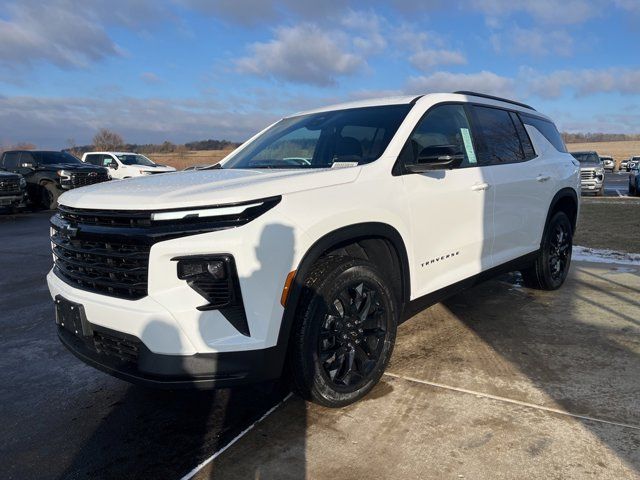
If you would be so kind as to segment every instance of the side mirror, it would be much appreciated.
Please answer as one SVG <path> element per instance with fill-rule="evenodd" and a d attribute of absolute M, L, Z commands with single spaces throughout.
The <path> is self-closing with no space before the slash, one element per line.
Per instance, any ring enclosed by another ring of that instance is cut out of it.
<path fill-rule="evenodd" d="M 113 160 L 105 166 L 109 167 L 108 168 L 116 170 L 118 169 L 118 165 L 116 161 Z"/>
<path fill-rule="evenodd" d="M 29 162 L 25 162 L 20 164 L 21 168 L 23 168 L 32 170 L 36 167 L 35 166 L 33 163 Z"/>
<path fill-rule="evenodd" d="M 421 173 L 432 170 L 441 170 L 457 168 L 461 164 L 464 159 L 464 155 L 458 152 L 457 146 L 452 145 L 438 145 L 424 148 L 419 154 L 415 164 L 406 165 L 406 169 L 412 173 Z"/>

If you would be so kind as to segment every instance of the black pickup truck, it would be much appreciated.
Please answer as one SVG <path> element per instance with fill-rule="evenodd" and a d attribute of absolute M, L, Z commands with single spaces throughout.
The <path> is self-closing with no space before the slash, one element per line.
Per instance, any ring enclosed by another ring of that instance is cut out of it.
<path fill-rule="evenodd" d="M 110 180 L 107 168 L 85 164 L 68 152 L 52 151 L 22 150 L 13 150 L 4 152 L 0 161 L 0 167 L 5 170 L 23 175 L 27 185 L 27 192 L 30 202 L 35 205 L 40 205 L 48 209 L 53 209 L 57 207 L 58 197 L 66 190 Z"/>
<path fill-rule="evenodd" d="M 21 175 L 4 171 L 0 168 L 0 209 L 9 209 L 11 210 L 21 205 L 23 205 L 26 199 L 26 181 Z"/>

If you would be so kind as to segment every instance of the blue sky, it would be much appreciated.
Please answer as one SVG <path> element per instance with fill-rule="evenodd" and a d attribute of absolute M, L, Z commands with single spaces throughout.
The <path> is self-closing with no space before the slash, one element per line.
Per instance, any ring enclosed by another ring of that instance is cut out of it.
<path fill-rule="evenodd" d="M 72 138 L 77 144 L 89 143 L 96 130 L 104 126 L 120 133 L 126 141 L 138 143 L 169 141 L 178 143 L 208 138 L 242 141 L 269 122 L 289 113 L 329 103 L 375 96 L 467 89 L 507 96 L 532 103 L 538 109 L 552 116 L 563 131 L 640 133 L 640 0 L 494 0 L 296 1 L 268 2 L 257 0 L 116 0 L 100 2 L 94 0 L 0 1 L 0 145 L 27 141 L 46 148 L 64 148 Z"/>

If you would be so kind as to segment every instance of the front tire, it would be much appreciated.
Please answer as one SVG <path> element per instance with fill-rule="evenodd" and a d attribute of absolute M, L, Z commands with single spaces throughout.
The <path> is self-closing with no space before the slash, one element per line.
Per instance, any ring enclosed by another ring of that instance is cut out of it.
<path fill-rule="evenodd" d="M 538 256 L 531 267 L 521 272 L 526 286 L 532 288 L 543 290 L 554 290 L 562 286 L 568 274 L 571 261 L 573 232 L 572 225 L 567 215 L 563 212 L 556 212 L 552 217 L 547 226 Z"/>
<path fill-rule="evenodd" d="M 341 407 L 353 403 L 367 394 L 380 379 L 390 359 L 395 341 L 398 317 L 398 307 L 394 294 L 375 265 L 365 260 L 341 256 L 324 258 L 316 263 L 306 278 L 301 299 L 297 310 L 290 355 L 290 366 L 295 390 L 306 399 L 328 407 Z"/>
<path fill-rule="evenodd" d="M 42 195 L 42 205 L 45 209 L 52 210 L 56 209 L 58 205 L 58 200 L 60 193 L 58 189 L 55 184 L 51 183 L 45 183 L 42 187 L 41 191 Z"/>

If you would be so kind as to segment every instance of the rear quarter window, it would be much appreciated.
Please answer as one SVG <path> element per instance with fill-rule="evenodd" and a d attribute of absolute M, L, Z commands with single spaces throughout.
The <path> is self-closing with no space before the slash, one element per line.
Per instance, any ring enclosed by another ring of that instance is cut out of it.
<path fill-rule="evenodd" d="M 555 125 L 550 121 L 540 118 L 524 114 L 520 114 L 521 119 L 525 125 L 529 125 L 537 129 L 559 152 L 567 153 L 567 149 L 561 135 Z"/>

